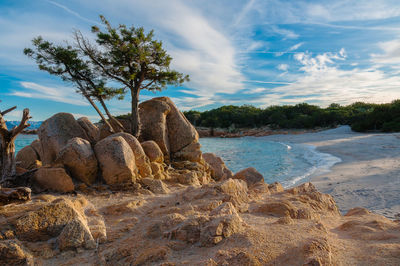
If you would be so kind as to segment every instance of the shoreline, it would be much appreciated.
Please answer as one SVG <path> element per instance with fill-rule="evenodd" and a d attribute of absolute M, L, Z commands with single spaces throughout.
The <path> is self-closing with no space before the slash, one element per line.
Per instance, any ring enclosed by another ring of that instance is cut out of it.
<path fill-rule="evenodd" d="M 342 161 L 333 165 L 328 173 L 315 173 L 310 176 L 310 180 L 317 188 L 320 192 L 332 195 L 337 203 L 342 214 L 355 207 L 363 207 L 392 219 L 398 219 L 400 214 L 400 133 L 358 133 L 351 131 L 349 127 L 343 126 L 335 129 L 323 131 L 316 133 L 308 133 L 300 135 L 276 135 L 264 137 L 273 141 L 284 141 L 292 143 L 308 144 L 316 147 L 316 151 L 330 154 L 341 159 Z"/>

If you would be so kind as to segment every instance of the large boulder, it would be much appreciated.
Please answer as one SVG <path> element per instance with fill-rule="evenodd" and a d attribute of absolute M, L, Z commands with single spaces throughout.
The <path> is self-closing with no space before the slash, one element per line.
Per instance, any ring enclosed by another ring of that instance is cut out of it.
<path fill-rule="evenodd" d="M 14 221 L 14 225 L 17 238 L 21 240 L 33 242 L 40 241 L 44 241 L 57 236 L 61 233 L 66 225 L 74 221 L 83 219 L 82 215 L 79 212 L 74 204 L 70 200 L 64 199 L 58 199 L 46 205 L 35 211 L 31 211 Z"/>
<path fill-rule="evenodd" d="M 265 183 L 264 182 L 264 178 L 262 174 L 258 172 L 255 168 L 251 167 L 242 170 L 236 173 L 233 177 L 235 179 L 239 179 L 244 180 L 247 184 L 249 186 L 253 185 L 259 182 Z"/>
<path fill-rule="evenodd" d="M 134 154 L 135 158 L 135 162 L 139 172 L 139 175 L 143 178 L 150 176 L 151 176 L 152 172 L 149 158 L 148 158 L 139 141 L 132 135 L 127 133 L 121 132 L 122 133 L 117 133 L 111 136 L 116 137 L 120 136 L 124 138 L 131 148 Z"/>
<path fill-rule="evenodd" d="M 90 142 L 84 139 L 80 138 L 74 138 L 69 140 L 62 150 L 60 152 L 58 157 L 56 161 L 62 163 L 66 169 L 70 172 L 71 176 L 89 185 L 93 183 L 97 176 L 98 169 L 98 165 L 96 157 L 91 146 Z"/>
<path fill-rule="evenodd" d="M 77 120 L 77 121 L 79 124 L 85 131 L 88 137 L 88 139 L 90 142 L 90 143 L 94 144 L 98 141 L 100 136 L 100 132 L 99 128 L 95 125 L 86 117 L 82 117 Z"/>
<path fill-rule="evenodd" d="M 71 139 L 75 137 L 79 137 L 87 140 L 89 139 L 85 131 L 79 124 L 75 119 L 72 114 L 66 113 L 58 113 L 43 122 L 38 131 L 38 135 L 43 149 L 43 156 L 42 160 L 44 165 L 48 165 L 53 163 L 62 149 L 67 143 Z"/>
<path fill-rule="evenodd" d="M 66 172 L 64 168 L 59 168 L 41 167 L 34 173 L 33 180 L 43 189 L 47 189 L 51 191 L 58 192 L 70 192 L 74 191 L 74 185 L 72 180 L 70 176 Z"/>
<path fill-rule="evenodd" d="M 140 139 L 141 141 L 154 140 L 162 150 L 167 161 L 171 158 L 176 158 L 175 154 L 177 154 L 178 159 L 185 159 L 199 161 L 201 157 L 200 148 L 197 144 L 198 142 L 198 134 L 196 130 L 186 118 L 178 109 L 174 103 L 167 97 L 158 97 L 142 103 L 139 106 L 140 110 L 141 132 Z M 191 145 L 186 151 L 182 152 L 183 149 L 189 146 Z"/>
<path fill-rule="evenodd" d="M 138 176 L 138 172 L 135 161 L 135 157 L 133 152 L 129 145 L 122 136 L 115 137 L 111 136 L 100 141 L 95 145 L 94 150 L 102 171 L 102 175 L 107 184 L 112 185 L 122 184 L 127 183 L 131 183 L 135 182 Z"/>
<path fill-rule="evenodd" d="M 33 148 L 37 155 L 39 159 L 37 160 L 41 161 L 44 159 L 42 159 L 43 157 L 43 152 L 42 145 L 39 139 L 34 140 L 30 145 Z"/>
<path fill-rule="evenodd" d="M 214 180 L 218 181 L 228 179 L 232 177 L 233 175 L 232 171 L 228 169 L 224 162 L 221 158 L 217 156 L 213 153 L 204 153 L 203 156 L 204 160 L 210 165 L 211 171 L 211 176 Z"/>
<path fill-rule="evenodd" d="M 38 155 L 35 150 L 30 146 L 32 145 L 28 145 L 19 151 L 16 156 L 16 161 L 18 166 L 22 168 L 30 170 L 36 168 L 37 164 L 36 162 L 40 160 Z"/>
<path fill-rule="evenodd" d="M 169 104 L 161 100 L 156 100 L 160 98 L 156 98 L 144 102 L 139 105 L 140 123 L 141 123 L 140 134 L 140 142 L 151 140 L 155 141 L 158 145 L 166 157 L 169 158 L 170 149 L 169 140 L 168 130 L 167 125 L 167 116 L 171 110 Z"/>
<path fill-rule="evenodd" d="M 163 153 L 160 148 L 155 141 L 144 141 L 146 142 L 142 142 L 141 145 L 145 153 L 151 162 L 163 163 L 164 161 L 164 157 Z"/>

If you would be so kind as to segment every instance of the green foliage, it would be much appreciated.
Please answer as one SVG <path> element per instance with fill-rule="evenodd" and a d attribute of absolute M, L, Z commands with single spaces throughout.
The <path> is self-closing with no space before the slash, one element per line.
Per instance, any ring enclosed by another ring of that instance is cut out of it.
<path fill-rule="evenodd" d="M 242 106 L 223 106 L 219 108 L 203 112 L 193 111 L 183 112 L 190 122 L 198 126 L 227 128 L 233 125 L 238 128 L 268 126 L 272 128 L 287 128 L 310 129 L 320 127 L 332 127 L 346 124 L 351 125 L 353 130 L 362 132 L 374 130 L 389 132 L 396 132 L 400 131 L 400 100 L 396 100 L 389 104 L 373 104 L 357 102 L 347 106 L 343 106 L 334 103 L 325 108 L 321 108 L 317 106 L 303 103 L 292 106 L 273 106 L 263 109 L 258 108 L 246 105 Z"/>
<path fill-rule="evenodd" d="M 70 45 L 57 45 L 45 40 L 40 36 L 31 40 L 35 49 L 27 48 L 24 49 L 24 54 L 34 59 L 38 65 L 39 69 L 60 77 L 64 81 L 71 83 L 77 86 L 78 88 L 77 92 L 82 94 L 86 97 L 92 97 L 98 100 L 101 99 L 106 100 L 116 96 L 120 96 L 124 93 L 123 89 L 117 89 L 106 86 L 106 81 L 93 67 L 91 63 L 82 53 L 79 49 L 74 48 Z"/>
<path fill-rule="evenodd" d="M 177 86 L 189 80 L 189 76 L 170 69 L 172 59 L 162 47 L 162 42 L 154 39 L 154 31 L 147 32 L 141 27 L 127 26 L 122 24 L 115 28 L 108 22 L 104 16 L 100 16 L 102 22 L 104 26 L 104 30 L 96 26 L 92 26 L 92 32 L 96 34 L 96 40 L 97 46 L 92 44 L 84 37 L 80 31 L 75 31 L 75 40 L 78 46 L 104 76 L 120 84 L 122 89 L 126 88 L 130 91 L 132 107 L 131 114 L 131 133 L 136 136 L 139 134 L 139 120 L 138 109 L 139 95 L 141 90 L 159 91 L 166 88 L 169 85 Z"/>

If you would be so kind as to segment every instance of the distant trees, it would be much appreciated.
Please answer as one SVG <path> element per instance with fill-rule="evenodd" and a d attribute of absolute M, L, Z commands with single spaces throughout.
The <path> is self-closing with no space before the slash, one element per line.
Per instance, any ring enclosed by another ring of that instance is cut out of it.
<path fill-rule="evenodd" d="M 100 16 L 105 31 L 96 26 L 92 26 L 92 32 L 96 34 L 96 44 L 91 43 L 80 31 L 75 31 L 73 45 L 56 45 L 39 37 L 33 40 L 34 49 L 26 48 L 24 53 L 34 59 L 41 70 L 60 77 L 65 81 L 70 82 L 78 88 L 78 92 L 86 98 L 101 117 L 104 122 L 109 125 L 112 131 L 121 131 L 122 126 L 110 113 L 104 101 L 115 97 L 122 98 L 128 90 L 131 96 L 131 134 L 135 136 L 139 135 L 139 115 L 138 111 L 139 95 L 141 90 L 159 91 L 165 89 L 167 85 L 179 85 L 189 80 L 188 76 L 170 69 L 172 59 L 163 48 L 161 41 L 153 40 L 154 35 L 153 31 L 146 33 L 142 27 L 135 28 L 134 26 L 128 27 L 122 24 L 114 29 L 104 16 Z M 110 121 L 110 125 L 94 102 L 100 102 Z M 111 81 L 120 84 L 119 88 L 109 87 Z"/>
<path fill-rule="evenodd" d="M 342 106 L 338 104 L 332 104 L 326 108 L 321 108 L 317 106 L 304 103 L 290 106 L 273 106 L 263 109 L 247 105 L 243 106 L 223 106 L 219 108 L 203 112 L 193 111 L 183 112 L 190 122 L 198 126 L 227 128 L 233 125 L 237 128 L 246 128 L 268 126 L 272 128 L 282 128 L 287 129 L 291 128 L 308 129 L 319 127 L 330 127 L 342 124 L 351 125 L 352 129 L 356 131 L 381 130 L 387 132 L 400 131 L 400 100 L 396 100 L 391 103 L 385 104 L 372 104 L 357 102 L 347 106 Z"/>

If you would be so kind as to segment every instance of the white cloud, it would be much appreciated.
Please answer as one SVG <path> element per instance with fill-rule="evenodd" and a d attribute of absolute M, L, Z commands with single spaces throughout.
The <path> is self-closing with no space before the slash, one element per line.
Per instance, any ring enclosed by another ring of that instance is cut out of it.
<path fill-rule="evenodd" d="M 242 93 L 246 94 L 254 94 L 261 93 L 267 91 L 267 89 L 265 88 L 260 87 L 258 88 L 254 88 L 246 90 Z"/>
<path fill-rule="evenodd" d="M 27 90 L 23 91 L 11 91 L 10 95 L 22 97 L 27 98 L 31 98 L 51 100 L 52 101 L 65 103 L 74 105 L 85 106 L 89 105 L 82 97 L 77 94 L 73 88 L 69 87 L 49 87 L 41 85 L 36 83 L 30 82 L 20 82 L 21 86 Z"/>
<path fill-rule="evenodd" d="M 326 106 L 333 102 L 343 104 L 347 104 L 359 101 L 380 103 L 389 102 L 400 97 L 400 77 L 396 75 L 391 75 L 373 67 L 366 69 L 355 68 L 350 70 L 343 70 L 338 68 L 335 64 L 337 60 L 346 60 L 346 55 L 345 50 L 342 50 L 338 53 L 326 53 L 313 56 L 308 53 L 300 53 L 296 54 L 295 58 L 301 65 L 300 70 L 304 71 L 306 75 L 300 75 L 296 82 L 291 84 L 274 88 L 270 90 L 268 95 L 264 97 L 263 101 L 268 105 L 277 104 L 293 104 L 301 102 L 311 102 Z"/>
<path fill-rule="evenodd" d="M 399 64 L 400 62 L 400 39 L 396 39 L 391 41 L 378 43 L 378 45 L 384 53 L 380 54 L 372 54 L 371 57 L 372 61 L 376 63 L 383 64 Z"/>
<path fill-rule="evenodd" d="M 289 65 L 287 64 L 279 64 L 277 67 L 278 70 L 285 71 L 285 72 L 288 71 L 289 67 Z"/>

